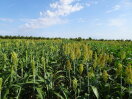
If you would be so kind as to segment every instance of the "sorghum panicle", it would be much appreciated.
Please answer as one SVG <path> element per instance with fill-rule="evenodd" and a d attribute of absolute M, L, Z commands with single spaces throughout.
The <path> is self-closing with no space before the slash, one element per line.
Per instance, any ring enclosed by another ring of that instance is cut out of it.
<path fill-rule="evenodd" d="M 128 84 L 132 84 L 132 66 L 129 64 L 126 68 L 125 72 L 126 78 L 125 79 Z"/>
<path fill-rule="evenodd" d="M 82 74 L 84 69 L 83 64 L 80 64 L 79 66 L 79 70 L 80 76 Z"/>
<path fill-rule="evenodd" d="M 109 75 L 105 69 L 102 74 L 103 79 L 106 83 L 108 81 Z"/>
<path fill-rule="evenodd" d="M 72 69 L 71 65 L 70 60 L 67 60 L 66 64 L 66 68 L 68 71 L 72 70 Z"/>
<path fill-rule="evenodd" d="M 78 82 L 79 81 L 75 78 L 72 80 L 73 86 L 74 91 L 75 91 L 78 85 L 77 81 Z"/>

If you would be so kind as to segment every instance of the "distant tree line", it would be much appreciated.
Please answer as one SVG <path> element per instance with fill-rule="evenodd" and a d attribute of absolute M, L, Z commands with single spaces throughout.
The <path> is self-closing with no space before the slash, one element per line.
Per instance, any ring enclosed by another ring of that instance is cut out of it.
<path fill-rule="evenodd" d="M 86 40 L 91 41 L 116 41 L 114 40 L 100 39 L 94 39 L 90 37 L 86 39 L 84 38 L 79 37 L 77 38 L 63 38 L 57 37 L 53 38 L 45 37 L 40 37 L 26 36 L 11 36 L 5 35 L 7 36 L 1 36 L 0 34 L 0 39 L 27 39 L 38 40 L 42 39 L 43 40 L 66 40 L 70 39 L 68 40 L 78 41 L 82 41 Z M 132 41 L 128 39 L 127 40 L 119 39 L 121 40 L 115 40 L 118 41 Z"/>

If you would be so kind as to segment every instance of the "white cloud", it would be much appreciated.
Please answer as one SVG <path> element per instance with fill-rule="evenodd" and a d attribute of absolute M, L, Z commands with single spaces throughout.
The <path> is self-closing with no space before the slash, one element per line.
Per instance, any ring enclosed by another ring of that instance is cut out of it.
<path fill-rule="evenodd" d="M 7 22 L 13 22 L 15 20 L 8 18 L 0 18 L 0 21 Z"/>
<path fill-rule="evenodd" d="M 62 16 L 66 16 L 74 12 L 75 12 L 80 10 L 84 7 L 82 6 L 78 3 L 77 3 L 74 5 L 72 5 L 67 2 L 62 3 L 58 2 L 59 3 L 54 3 L 49 6 L 52 8 L 57 10 L 55 11 L 53 11 L 47 10 L 45 14 L 44 12 L 43 14 L 48 16 L 49 17 L 55 17 Z M 42 13 L 42 12 L 41 11 L 41 13 Z"/>
<path fill-rule="evenodd" d="M 116 4 L 118 5 L 113 6 L 111 10 L 106 11 L 106 13 L 110 13 L 114 11 L 118 11 L 121 7 L 121 5 Z"/>
<path fill-rule="evenodd" d="M 65 23 L 68 21 L 64 20 L 63 20 L 57 17 L 48 17 L 50 18 L 46 17 L 45 18 L 41 18 L 28 20 L 29 22 L 25 24 L 25 27 L 28 28 L 33 28 L 33 29 L 47 27 L 52 25 Z"/>
<path fill-rule="evenodd" d="M 127 18 L 113 18 L 115 19 L 110 19 L 108 22 L 107 27 L 108 25 L 111 30 L 108 31 L 119 33 L 116 35 L 120 35 L 118 36 L 126 38 L 131 38 L 132 36 L 132 31 L 131 33 L 132 29 L 131 27 L 132 23 L 131 25 L 132 20 L 131 20 Z M 124 36 L 123 34 L 124 32 Z"/>
<path fill-rule="evenodd" d="M 56 2 L 50 4 L 50 8 L 53 10 L 47 10 L 46 12 L 44 11 L 45 12 L 40 12 L 40 17 L 36 19 L 29 19 L 27 23 L 24 23 L 26 24 L 22 27 L 26 28 L 30 28 L 28 29 L 32 28 L 30 29 L 42 28 L 50 26 L 57 24 L 62 24 L 68 22 L 65 20 L 61 18 L 68 15 L 69 15 L 74 12 L 80 11 L 83 7 L 78 1 L 79 0 L 60 0 Z"/>
<path fill-rule="evenodd" d="M 89 3 L 84 4 L 89 7 L 92 5 Z"/>
<path fill-rule="evenodd" d="M 94 25 L 98 26 L 102 26 L 104 24 L 102 23 L 97 23 Z"/>
<path fill-rule="evenodd" d="M 132 1 L 130 0 L 125 0 L 124 5 L 126 8 L 132 8 Z"/>
<path fill-rule="evenodd" d="M 130 0 L 121 0 L 118 4 L 114 5 L 111 9 L 106 11 L 106 13 L 110 13 L 121 10 L 127 8 L 132 8 L 132 1 Z"/>
<path fill-rule="evenodd" d="M 92 0 L 85 3 L 85 5 L 89 7 L 92 5 L 94 5 L 98 4 L 98 1 L 96 0 Z"/>
<path fill-rule="evenodd" d="M 109 26 L 120 27 L 118 28 L 125 26 L 126 25 L 126 21 L 128 20 L 120 18 L 116 18 L 114 19 L 110 19 L 108 23 Z"/>

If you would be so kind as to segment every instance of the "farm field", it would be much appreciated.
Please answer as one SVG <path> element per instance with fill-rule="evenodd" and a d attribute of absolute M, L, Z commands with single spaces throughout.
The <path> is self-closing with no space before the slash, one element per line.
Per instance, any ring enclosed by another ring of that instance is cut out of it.
<path fill-rule="evenodd" d="M 34 40 L 30 39 L 0 39 L 0 99 L 132 99 L 132 41 L 108 41 L 86 40 L 80 40 L 80 41 L 65 39 Z"/>

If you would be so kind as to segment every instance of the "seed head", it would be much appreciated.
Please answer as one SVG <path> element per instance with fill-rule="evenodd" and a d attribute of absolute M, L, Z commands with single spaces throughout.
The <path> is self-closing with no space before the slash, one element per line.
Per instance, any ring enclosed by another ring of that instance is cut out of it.
<path fill-rule="evenodd" d="M 75 60 L 75 56 L 74 52 L 71 51 L 70 54 L 71 59 L 74 60 Z"/>
<path fill-rule="evenodd" d="M 32 58 L 31 62 L 31 66 L 33 75 L 35 75 L 35 62 Z"/>
<path fill-rule="evenodd" d="M 121 75 L 122 73 L 122 65 L 123 64 L 119 63 L 116 71 L 117 73 L 117 75 Z"/>
<path fill-rule="evenodd" d="M 126 52 L 122 51 L 119 53 L 119 55 L 121 60 L 124 60 L 126 57 Z"/>
<path fill-rule="evenodd" d="M 86 45 L 83 45 L 83 61 L 87 61 L 89 57 L 88 54 L 88 49 Z"/>
<path fill-rule="evenodd" d="M 126 52 L 122 52 L 121 54 L 121 58 L 122 60 L 126 58 Z"/>
<path fill-rule="evenodd" d="M 66 68 L 68 71 L 72 70 L 72 69 L 71 65 L 70 60 L 67 60 L 66 64 Z"/>
<path fill-rule="evenodd" d="M 75 91 L 78 85 L 77 81 L 78 83 L 78 81 L 75 77 L 72 82 L 73 83 L 73 87 L 74 91 Z"/>
<path fill-rule="evenodd" d="M 69 55 L 70 51 L 70 45 L 68 44 L 66 44 L 63 46 L 64 52 L 65 55 Z"/>
<path fill-rule="evenodd" d="M 105 54 L 100 54 L 100 55 L 98 59 L 98 63 L 100 67 L 99 66 L 100 69 L 104 68 L 106 61 L 106 59 Z"/>
<path fill-rule="evenodd" d="M 12 64 L 14 67 L 15 71 L 17 71 L 18 61 L 18 57 L 17 53 L 13 52 L 11 54 Z"/>
<path fill-rule="evenodd" d="M 83 64 L 80 64 L 79 66 L 79 70 L 80 76 L 82 74 L 84 69 Z"/>
<path fill-rule="evenodd" d="M 83 45 L 83 61 L 90 61 L 88 60 L 92 59 L 93 52 L 90 48 L 89 46 L 85 45 Z"/>
<path fill-rule="evenodd" d="M 90 79 L 95 77 L 95 75 L 93 69 L 91 69 L 87 74 L 87 75 Z"/>
<path fill-rule="evenodd" d="M 126 68 L 125 72 L 126 78 L 125 79 L 128 84 L 132 84 L 132 66 L 129 64 Z"/>
<path fill-rule="evenodd" d="M 107 82 L 109 77 L 109 75 L 106 70 L 104 70 L 102 76 L 104 81 Z"/>
<path fill-rule="evenodd" d="M 107 61 L 109 61 L 109 55 L 107 53 L 106 56 L 105 56 Z"/>
<path fill-rule="evenodd" d="M 111 53 L 109 56 L 109 61 L 108 59 L 109 63 L 111 63 L 114 57 Z"/>
<path fill-rule="evenodd" d="M 18 63 L 18 57 L 17 53 L 13 52 L 12 51 L 11 56 L 13 65 L 17 65 Z"/>
<path fill-rule="evenodd" d="M 75 55 L 77 59 L 79 59 L 81 55 L 81 52 L 79 47 L 76 47 L 75 50 Z"/>

